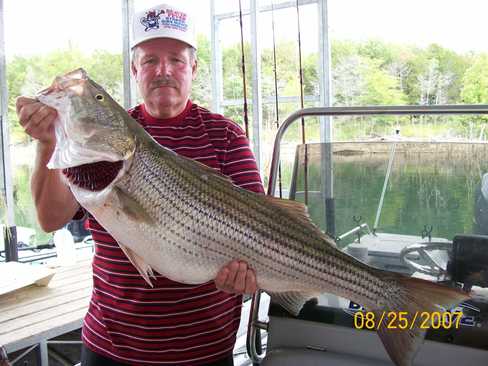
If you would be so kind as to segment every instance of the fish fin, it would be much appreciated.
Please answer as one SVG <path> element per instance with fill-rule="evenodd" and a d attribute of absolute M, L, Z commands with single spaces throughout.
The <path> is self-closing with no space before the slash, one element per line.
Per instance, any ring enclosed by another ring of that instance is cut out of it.
<path fill-rule="evenodd" d="M 334 247 L 336 246 L 334 239 L 325 233 L 321 231 L 319 227 L 314 224 L 309 215 L 307 206 L 303 203 L 291 200 L 279 198 L 271 196 L 263 196 L 263 199 L 270 204 L 280 208 L 291 215 L 295 218 L 298 219 L 301 224 L 318 234 L 326 243 Z"/>
<path fill-rule="evenodd" d="M 300 202 L 284 199 L 277 198 L 272 196 L 262 195 L 247 191 L 241 187 L 236 186 L 232 180 L 227 176 L 218 171 L 203 164 L 195 160 L 191 160 L 172 151 L 166 148 L 159 146 L 158 148 L 170 151 L 180 166 L 185 167 L 199 175 L 200 179 L 208 181 L 216 180 L 224 183 L 233 185 L 236 189 L 241 190 L 247 194 L 255 194 L 257 195 L 266 202 L 282 210 L 287 213 L 306 227 L 313 231 L 328 244 L 334 247 L 336 246 L 334 239 L 320 230 L 313 222 L 309 216 L 307 206 Z"/>
<path fill-rule="evenodd" d="M 425 316 L 419 315 L 424 312 L 432 313 L 446 311 L 470 297 L 466 292 L 420 279 L 407 277 L 397 274 L 388 273 L 386 280 L 393 282 L 393 287 L 397 289 L 396 294 L 389 294 L 385 300 L 386 305 L 380 309 L 367 309 L 372 311 L 378 321 L 383 320 L 377 326 L 377 332 L 387 352 L 397 366 L 411 366 L 425 335 Z M 391 324 L 392 318 L 389 314 L 394 314 L 397 318 L 395 322 Z M 408 329 L 399 329 L 400 324 L 406 324 Z M 401 323 L 399 314 L 404 315 L 405 320 Z"/>
<path fill-rule="evenodd" d="M 137 222 L 143 222 L 149 224 L 154 224 L 154 220 L 138 202 L 118 187 L 114 187 L 113 191 L 117 197 L 120 204 L 120 208 L 128 217 Z"/>
<path fill-rule="evenodd" d="M 176 156 L 180 159 L 180 165 L 186 166 L 190 169 L 194 171 L 198 171 L 200 179 L 207 181 L 211 178 L 224 181 L 231 184 L 235 185 L 231 178 L 223 174 L 219 171 L 208 166 L 198 161 L 194 160 L 189 160 L 188 158 L 180 156 Z"/>
<path fill-rule="evenodd" d="M 150 276 L 156 278 L 154 274 L 153 270 L 142 258 L 129 248 L 119 243 L 120 247 L 124 253 L 140 274 L 149 285 L 149 286 L 154 287 L 150 279 Z"/>
<path fill-rule="evenodd" d="M 189 170 L 195 172 L 199 175 L 202 180 L 208 180 L 209 176 L 226 182 L 235 185 L 231 178 L 225 175 L 218 170 L 210 167 L 196 160 L 190 159 L 184 156 L 180 155 L 174 151 L 166 147 L 160 145 L 152 138 L 153 146 L 158 150 L 163 150 L 167 154 L 169 153 L 178 165 L 178 166 L 187 168 Z"/>
<path fill-rule="evenodd" d="M 268 293 L 271 297 L 272 301 L 280 305 L 292 315 L 297 316 L 306 302 L 313 298 L 317 298 L 319 294 L 318 293 L 302 292 L 282 292 L 280 293 Z"/>

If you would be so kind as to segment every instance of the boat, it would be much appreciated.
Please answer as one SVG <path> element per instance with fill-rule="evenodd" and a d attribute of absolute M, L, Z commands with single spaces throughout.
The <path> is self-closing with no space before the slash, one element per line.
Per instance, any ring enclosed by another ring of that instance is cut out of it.
<path fill-rule="evenodd" d="M 446 329 L 429 329 L 424 343 L 415 359 L 415 365 L 488 365 L 488 233 L 479 232 L 475 223 L 487 217 L 473 218 L 479 199 L 475 192 L 485 192 L 488 144 L 466 142 L 412 141 L 395 138 L 373 141 L 305 144 L 297 147 L 290 184 L 280 184 L 291 198 L 306 203 L 313 221 L 336 240 L 342 250 L 373 266 L 472 291 L 473 298 L 448 311 L 462 313 L 459 326 Z M 267 366 L 282 365 L 392 365 L 391 361 L 376 333 L 355 327 L 355 315 L 363 310 L 360 305 L 331 294 L 323 294 L 316 299 L 308 302 L 297 317 L 292 316 L 278 305 L 271 302 L 268 311 L 262 311 L 268 301 L 263 301 L 259 292 L 252 298 L 248 325 L 247 346 L 250 362 Z M 450 106 L 420 107 L 397 107 L 308 108 L 295 112 L 282 124 L 275 141 L 268 193 L 278 196 L 277 183 L 281 138 L 288 127 L 303 116 L 316 116 L 398 114 L 453 114 L 488 113 L 488 106 Z M 416 210 L 406 191 L 414 184 L 407 177 L 412 171 L 412 164 L 434 172 L 435 179 L 429 181 L 417 175 L 429 204 L 436 204 L 440 217 Z M 450 183 L 442 183 L 441 166 L 455 164 L 462 161 L 470 167 L 469 177 L 477 177 L 464 185 L 462 195 L 472 197 L 473 201 L 459 200 L 459 192 L 454 192 L 451 200 L 441 188 L 454 185 Z M 360 164 L 367 163 L 364 183 L 356 177 L 341 175 L 347 166 L 357 174 Z M 459 214 L 455 218 L 447 215 L 449 210 Z M 436 159 L 435 154 L 442 154 L 442 159 Z M 373 170 L 381 173 L 381 178 L 374 174 Z M 466 224 L 466 216 L 473 222 Z M 354 187 L 362 186 L 351 194 Z"/>

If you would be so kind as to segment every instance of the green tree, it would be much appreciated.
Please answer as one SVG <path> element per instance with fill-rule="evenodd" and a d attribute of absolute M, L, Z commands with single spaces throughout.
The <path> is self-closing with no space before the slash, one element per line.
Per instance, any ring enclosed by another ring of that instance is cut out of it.
<path fill-rule="evenodd" d="M 370 60 L 367 64 L 368 65 L 364 75 L 365 83 L 365 91 L 362 98 L 360 100 L 361 104 L 366 105 L 401 105 L 405 103 L 406 98 L 400 88 L 399 80 L 397 79 L 381 68 L 381 64 L 377 61 Z"/>
<path fill-rule="evenodd" d="M 408 79 L 408 94 L 410 103 L 415 104 L 453 104 L 459 102 L 460 92 L 462 85 L 462 79 L 465 71 L 469 64 L 467 58 L 438 45 L 434 44 L 423 50 L 419 49 L 415 51 L 416 56 L 410 60 L 410 67 L 412 71 Z"/>
<path fill-rule="evenodd" d="M 340 50 L 346 50 L 343 54 L 342 58 L 336 57 L 334 61 L 333 70 L 333 80 L 334 100 L 336 105 L 385 105 L 404 104 L 406 99 L 400 87 L 400 80 L 397 76 L 392 74 L 387 66 L 391 60 L 391 54 L 387 52 L 382 47 L 382 54 L 376 49 L 371 51 L 364 47 L 361 52 L 354 52 L 354 47 L 345 47 L 342 42 Z M 379 46 L 376 42 L 374 46 Z M 369 56 L 374 54 L 374 58 Z M 384 56 L 388 58 L 381 58 Z"/>
<path fill-rule="evenodd" d="M 488 54 L 481 54 L 473 60 L 473 64 L 466 72 L 463 79 L 463 88 L 461 92 L 461 96 L 463 103 L 470 104 L 488 104 Z M 484 115 L 485 116 L 463 117 L 463 124 L 471 136 L 472 136 L 476 130 L 476 136 L 481 140 L 487 132 L 488 120 L 488 116 Z"/>
<path fill-rule="evenodd" d="M 488 54 L 482 54 L 475 58 L 472 65 L 467 70 L 463 78 L 463 87 L 461 93 L 462 102 L 469 104 L 488 104 Z"/>
<path fill-rule="evenodd" d="M 198 65 L 197 72 L 197 76 L 193 84 L 192 93 L 191 97 L 194 102 L 206 108 L 210 108 L 211 106 L 212 89 L 211 70 L 211 51 L 209 39 L 204 35 L 200 34 L 197 37 L 197 45 L 198 49 L 197 54 Z"/>
<path fill-rule="evenodd" d="M 444 87 L 445 103 L 452 103 L 458 101 L 461 93 L 463 76 L 469 65 L 465 56 L 458 54 L 451 50 L 447 49 L 435 44 L 434 44 L 427 47 L 427 52 L 429 59 L 436 59 L 438 62 L 438 69 L 442 79 L 438 82 L 440 83 L 439 88 Z"/>

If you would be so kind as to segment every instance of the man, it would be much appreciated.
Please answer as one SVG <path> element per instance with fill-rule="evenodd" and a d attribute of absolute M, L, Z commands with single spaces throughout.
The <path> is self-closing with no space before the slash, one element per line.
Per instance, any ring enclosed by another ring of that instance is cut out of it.
<path fill-rule="evenodd" d="M 154 288 L 150 288 L 125 256 L 114 240 L 93 218 L 89 216 L 89 226 L 95 242 L 95 254 L 93 262 L 94 289 L 89 309 L 84 322 L 82 334 L 83 344 L 82 365 L 232 365 L 232 351 L 240 318 L 241 294 L 256 292 L 256 277 L 244 262 L 233 261 L 219 271 L 214 282 L 193 286 L 177 283 L 158 275 Z M 196 105 L 189 100 L 192 82 L 196 75 L 195 40 L 188 14 L 170 6 L 160 5 L 135 15 L 134 25 L 132 72 L 145 102 L 128 111 L 158 142 L 182 155 L 195 159 L 229 176 L 236 185 L 260 193 L 264 192 L 254 158 L 242 129 L 231 121 Z M 38 141 L 36 162 L 31 185 L 40 225 L 47 231 L 59 229 L 82 211 L 69 189 L 63 181 L 62 172 L 47 169 L 46 165 L 54 149 L 55 143 L 53 128 L 56 111 L 31 98 L 19 97 L 17 101 L 17 112 L 22 125 L 28 134 Z"/>
<path fill-rule="evenodd" d="M 477 189 L 475 193 L 474 223 L 473 228 L 473 233 L 480 235 L 488 235 L 488 173 L 485 173 L 481 178 L 480 186 Z"/>

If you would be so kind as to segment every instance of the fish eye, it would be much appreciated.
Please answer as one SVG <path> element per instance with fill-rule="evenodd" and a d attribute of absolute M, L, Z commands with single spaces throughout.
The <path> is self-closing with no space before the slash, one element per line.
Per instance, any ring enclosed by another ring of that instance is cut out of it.
<path fill-rule="evenodd" d="M 99 101 L 103 101 L 104 100 L 104 96 L 102 94 L 98 94 L 94 97 Z"/>

